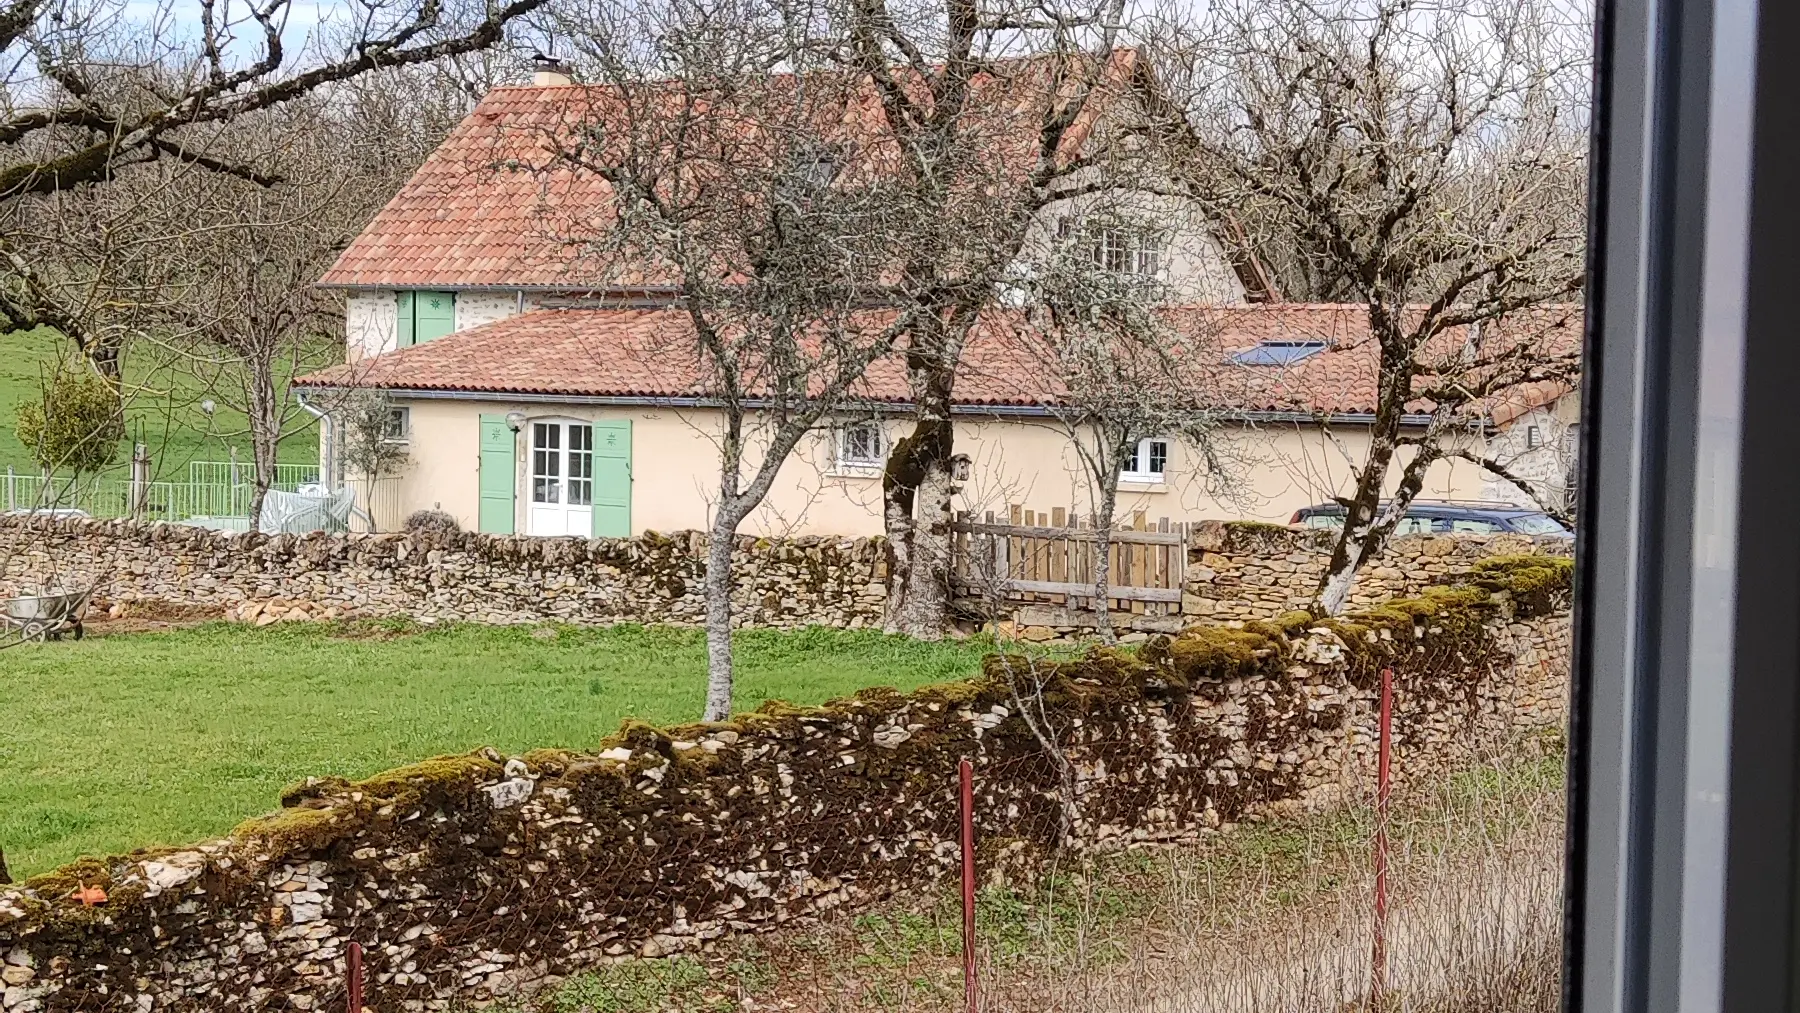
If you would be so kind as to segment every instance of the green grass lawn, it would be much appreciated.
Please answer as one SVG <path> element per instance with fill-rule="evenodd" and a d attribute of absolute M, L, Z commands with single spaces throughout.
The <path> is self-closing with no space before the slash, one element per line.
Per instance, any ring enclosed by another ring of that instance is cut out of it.
<path fill-rule="evenodd" d="M 280 788 L 311 774 L 360 777 L 427 757 L 490 745 L 512 755 L 534 747 L 589 748 L 628 717 L 673 724 L 698 718 L 703 700 L 704 658 L 701 632 L 669 628 L 558 629 L 554 639 L 536 639 L 529 628 L 462 626 L 425 629 L 384 640 L 322 623 L 261 627 L 213 622 L 190 629 L 99 637 L 0 650 L 0 845 L 16 879 L 82 856 L 217 837 L 247 817 L 276 808 Z M 746 710 L 769 698 L 814 704 L 868 686 L 911 687 L 969 676 L 991 644 L 979 640 L 927 643 L 872 633 L 815 629 L 794 633 L 755 631 L 738 635 L 738 703 Z"/>
<path fill-rule="evenodd" d="M 150 450 L 156 479 L 186 481 L 189 460 L 227 460 L 231 448 L 236 447 L 241 461 L 250 461 L 247 419 L 224 403 L 241 395 L 220 393 L 225 388 L 235 386 L 235 373 L 198 377 L 192 368 L 176 368 L 174 357 L 153 345 L 128 353 L 124 361 L 124 386 L 127 398 L 127 436 L 114 469 L 123 475 L 130 457 L 130 441 L 142 440 Z M 14 412 L 19 403 L 37 397 L 42 376 L 70 353 L 70 341 L 55 331 L 41 330 L 0 332 L 0 474 L 9 465 L 23 473 L 36 471 L 29 454 L 17 439 Z M 316 428 L 308 415 L 300 414 L 281 446 L 281 461 L 295 463 L 316 463 L 318 455 Z M 341 355 L 341 349 L 321 348 L 315 357 L 321 364 Z M 210 417 L 200 406 L 210 397 L 216 404 Z"/>

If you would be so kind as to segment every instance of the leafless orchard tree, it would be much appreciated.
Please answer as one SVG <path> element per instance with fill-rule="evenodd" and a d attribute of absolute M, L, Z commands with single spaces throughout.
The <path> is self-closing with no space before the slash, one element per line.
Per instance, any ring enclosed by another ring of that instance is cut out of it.
<path fill-rule="evenodd" d="M 251 530 L 257 530 L 266 494 L 273 484 L 281 444 L 302 422 L 311 423 L 286 384 L 287 377 L 337 360 L 335 337 L 341 333 L 341 300 L 313 285 L 364 218 L 330 165 L 289 155 L 281 182 L 265 188 L 211 175 L 182 190 L 196 221 L 206 224 L 175 236 L 163 249 L 180 263 L 169 286 L 170 330 L 193 336 L 176 349 L 190 369 L 206 378 L 224 402 L 244 412 L 248 420 L 253 472 L 249 517 Z M 274 135 L 291 143 L 302 140 L 285 129 Z"/>
<path fill-rule="evenodd" d="M 105 313 L 110 343 L 131 339 L 133 357 L 150 371 L 244 413 L 251 452 L 250 524 L 257 525 L 283 442 L 313 423 L 286 386 L 287 377 L 341 358 L 341 299 L 314 284 L 344 246 L 423 158 L 460 101 L 442 78 L 427 77 L 429 67 L 382 72 L 216 125 L 209 137 L 212 152 L 229 152 L 236 165 L 256 167 L 254 179 L 172 158 L 118 166 L 103 186 L 87 186 L 49 195 L 40 203 L 53 213 L 35 219 L 36 235 L 54 249 L 54 269 L 66 278 L 89 278 L 116 298 L 129 294 L 128 309 Z M 412 112 L 397 110 L 402 94 L 413 97 Z"/>
<path fill-rule="evenodd" d="M 1060 384 L 1047 404 L 1067 434 L 1092 493 L 1095 547 L 1094 614 L 1100 639 L 1110 643 L 1114 636 L 1109 605 L 1110 555 L 1120 483 L 1133 464 L 1146 471 L 1149 463 L 1137 461 L 1142 441 L 1158 438 L 1182 444 L 1192 452 L 1203 487 L 1212 495 L 1226 495 L 1241 476 L 1221 423 L 1225 417 L 1208 319 L 1187 313 L 1175 318 L 1159 310 L 1166 294 L 1155 278 L 1108 271 L 1095 236 L 1076 234 L 1039 262 L 1033 274 L 1033 332 L 1025 344 Z"/>
<path fill-rule="evenodd" d="M 261 184 L 273 181 L 271 173 L 220 144 L 233 122 L 374 74 L 474 53 L 500 42 L 508 25 L 542 6 L 547 0 L 515 0 L 500 4 L 422 0 L 395 4 L 356 0 L 338 9 L 339 31 L 317 35 L 311 48 L 299 47 L 285 32 L 293 0 L 254 0 L 246 4 L 218 4 L 205 0 L 167 0 L 152 9 L 122 0 L 8 0 L 0 5 L 0 46 L 6 71 L 0 104 L 0 323 L 15 329 L 49 326 L 68 336 L 98 369 L 117 380 L 124 337 L 142 326 L 143 289 L 144 273 L 102 257 L 70 264 L 58 257 L 59 231 L 44 224 L 56 215 L 55 197 L 109 188 L 130 167 L 166 161 Z"/>
<path fill-rule="evenodd" d="M 1347 520 L 1312 606 L 1323 614 L 1342 610 L 1362 562 L 1378 552 L 1423 484 L 1428 468 L 1464 447 L 1472 411 L 1535 385 L 1569 384 L 1578 366 L 1574 345 L 1553 338 L 1572 311 L 1546 308 L 1575 299 L 1582 288 L 1586 35 L 1544 5 L 1455 0 L 1426 5 L 1404 0 L 1236 0 L 1214 6 L 1205 25 L 1158 36 L 1151 44 L 1177 107 L 1172 141 L 1185 152 L 1186 180 L 1210 206 L 1238 217 L 1253 248 L 1286 248 L 1335 297 L 1366 304 L 1380 363 L 1371 443 L 1344 503 Z M 1422 432 L 1402 427 L 1408 414 L 1431 416 Z"/>
<path fill-rule="evenodd" d="M 889 453 L 882 487 L 891 572 L 885 624 L 889 631 L 940 637 L 948 619 L 949 524 L 955 443 L 951 412 L 958 372 L 972 329 L 994 302 L 1047 208 L 1115 186 L 1102 171 L 1129 82 L 1145 68 L 1117 46 L 1125 6 L 1118 0 L 1076 0 L 1048 3 L 965 0 L 894 7 L 883 0 L 854 0 L 832 10 L 829 58 L 870 82 L 879 102 L 870 127 L 892 154 L 891 177 L 909 211 L 910 228 L 894 236 L 896 259 L 886 298 L 909 314 L 901 345 L 914 406 L 914 428 Z"/>
<path fill-rule="evenodd" d="M 788 10 L 755 2 L 718 5 L 676 0 L 645 4 L 600 0 L 579 9 L 579 27 L 568 39 L 599 87 L 587 90 L 584 107 L 570 110 L 572 143 L 558 143 L 554 163 L 605 180 L 617 210 L 592 236 L 577 235 L 598 287 L 655 282 L 680 286 L 679 325 L 647 341 L 643 356 L 695 372 L 692 392 L 719 410 L 719 429 L 707 432 L 720 454 L 706 568 L 708 675 L 704 720 L 729 718 L 733 700 L 732 631 L 733 552 L 740 524 L 763 502 L 782 467 L 806 438 L 856 399 L 857 385 L 873 362 L 890 352 L 910 317 L 880 306 L 873 289 L 887 262 L 898 202 L 865 140 L 843 130 L 863 100 L 857 81 L 811 65 L 804 50 L 794 48 Z M 794 72 L 770 74 L 778 64 Z"/>

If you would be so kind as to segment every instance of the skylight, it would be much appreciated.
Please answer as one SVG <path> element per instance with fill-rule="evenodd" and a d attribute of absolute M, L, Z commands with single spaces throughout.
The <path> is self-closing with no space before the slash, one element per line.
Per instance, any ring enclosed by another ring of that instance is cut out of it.
<path fill-rule="evenodd" d="M 1294 341 L 1265 341 L 1255 347 L 1235 353 L 1231 356 L 1232 361 L 1239 364 L 1258 366 L 1274 366 L 1294 364 L 1328 348 L 1327 342 L 1315 340 Z"/>

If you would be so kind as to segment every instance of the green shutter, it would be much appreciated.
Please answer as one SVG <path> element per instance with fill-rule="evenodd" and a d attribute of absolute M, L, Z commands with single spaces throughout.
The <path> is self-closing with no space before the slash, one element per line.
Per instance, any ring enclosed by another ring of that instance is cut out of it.
<path fill-rule="evenodd" d="M 512 534 L 515 530 L 515 502 L 516 446 L 515 435 L 506 423 L 504 415 L 481 414 L 479 418 L 480 433 L 478 530 L 485 533 Z"/>
<path fill-rule="evenodd" d="M 412 291 L 398 291 L 396 300 L 397 320 L 397 347 L 407 347 L 453 333 L 455 329 L 455 292 Z"/>
<path fill-rule="evenodd" d="M 414 332 L 416 342 L 421 343 L 453 333 L 455 329 L 455 295 L 449 292 L 417 292 L 414 301 Z"/>
<path fill-rule="evenodd" d="M 407 347 L 415 344 L 414 312 L 414 293 L 410 291 L 399 291 L 397 295 L 396 303 L 397 313 L 397 347 Z"/>
<path fill-rule="evenodd" d="M 599 420 L 593 423 L 593 458 L 592 529 L 594 537 L 629 537 L 632 533 L 631 510 L 632 462 L 632 422 L 627 420 Z"/>

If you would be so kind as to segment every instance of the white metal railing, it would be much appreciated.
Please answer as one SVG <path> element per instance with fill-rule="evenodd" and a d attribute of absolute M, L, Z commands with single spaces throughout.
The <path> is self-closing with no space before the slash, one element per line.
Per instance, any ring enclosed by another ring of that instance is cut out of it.
<path fill-rule="evenodd" d="M 8 466 L 0 483 L 0 510 L 47 512 L 60 509 L 77 509 L 99 519 L 132 517 L 154 521 L 178 521 L 203 520 L 215 526 L 232 527 L 231 521 L 246 519 L 254 492 L 248 465 L 237 462 L 190 462 L 187 481 L 156 480 L 139 483 L 125 478 L 82 478 L 50 477 Z M 353 530 L 394 530 L 400 526 L 398 479 L 386 478 L 374 483 L 354 482 L 359 512 L 368 515 L 351 521 Z M 279 465 L 273 489 L 290 493 L 319 480 L 319 468 L 306 465 Z"/>
<path fill-rule="evenodd" d="M 188 464 L 188 482 L 193 484 L 240 485 L 253 485 L 254 468 L 249 462 L 231 461 L 193 461 Z M 283 491 L 296 491 L 300 486 L 319 483 L 320 471 L 318 465 L 276 464 L 273 488 Z"/>

